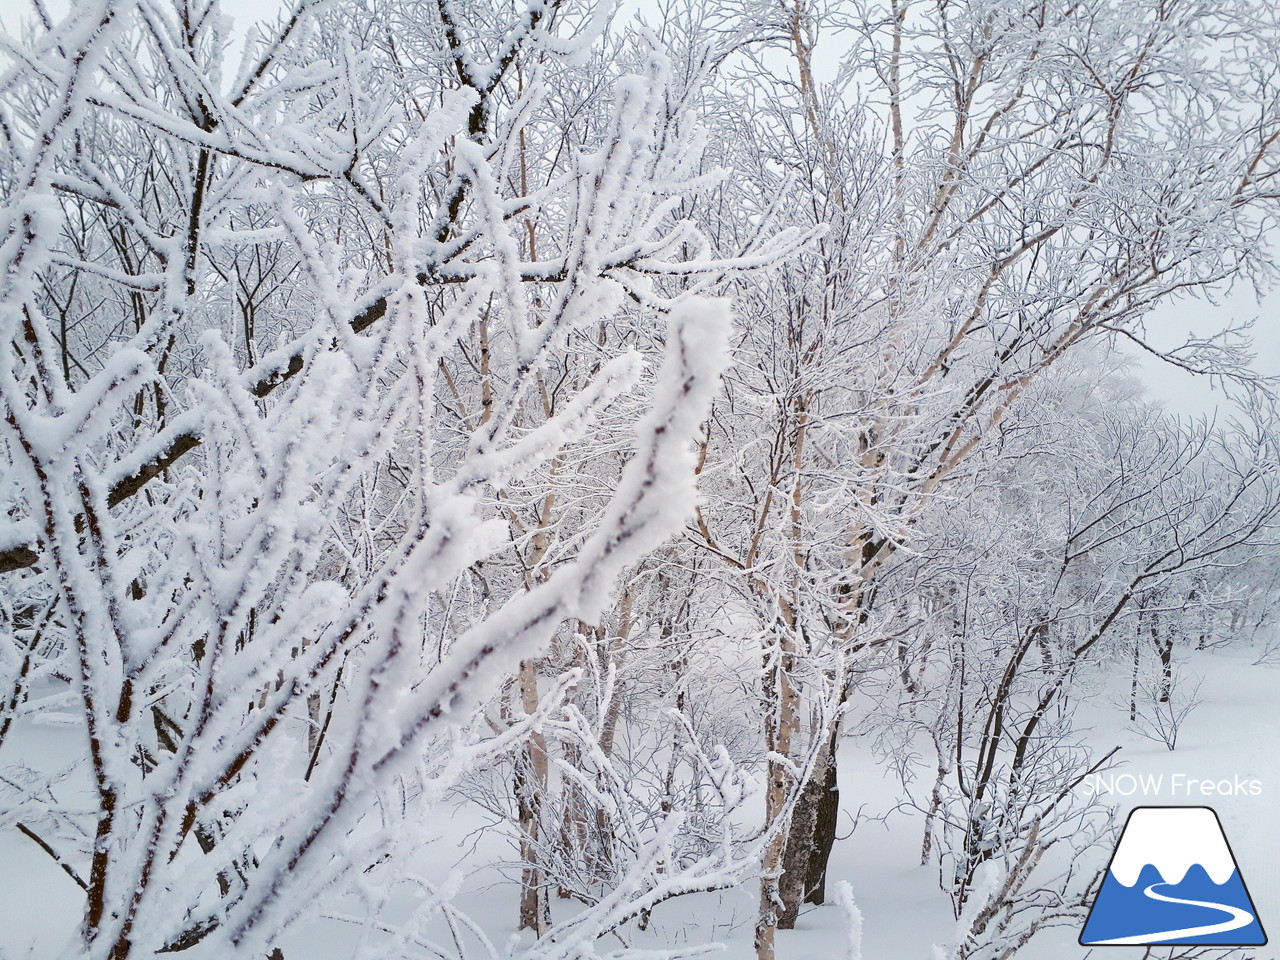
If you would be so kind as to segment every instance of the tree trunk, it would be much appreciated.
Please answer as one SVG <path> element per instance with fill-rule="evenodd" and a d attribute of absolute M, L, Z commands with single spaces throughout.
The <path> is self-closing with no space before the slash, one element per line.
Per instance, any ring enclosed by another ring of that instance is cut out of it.
<path fill-rule="evenodd" d="M 781 903 L 779 884 L 787 833 L 786 824 L 781 823 L 787 790 L 787 770 L 771 758 L 768 762 L 768 785 L 766 793 L 766 822 L 775 825 L 776 833 L 766 848 L 761 866 L 759 912 L 756 925 L 754 941 L 757 960 L 775 960 L 775 938 Z"/>
<path fill-rule="evenodd" d="M 937 767 L 935 781 L 931 794 L 929 807 L 925 819 L 920 856 L 920 866 L 927 865 L 930 859 L 933 845 L 935 824 L 942 805 L 943 793 L 943 787 L 948 770 L 946 766 L 941 761 Z"/>
<path fill-rule="evenodd" d="M 1140 624 L 1138 633 L 1135 633 L 1134 640 L 1132 663 L 1131 686 L 1129 705 L 1129 718 L 1130 722 L 1136 721 L 1137 713 L 1137 705 L 1141 652 Z"/>
<path fill-rule="evenodd" d="M 825 902 L 825 888 L 828 863 L 835 841 L 839 803 L 837 756 L 839 730 L 838 725 L 831 732 L 815 762 L 812 775 L 802 788 L 792 818 L 783 855 L 783 872 L 779 880 L 779 896 L 781 903 L 776 925 L 781 929 L 794 929 L 802 902 L 821 904 Z"/>
<path fill-rule="evenodd" d="M 766 848 L 761 866 L 759 911 L 754 937 L 757 960 L 775 960 L 775 936 L 783 906 L 780 886 L 790 825 L 785 820 L 788 798 L 793 785 L 791 772 L 787 765 L 771 758 L 767 765 L 765 823 L 776 831 Z M 778 756 L 790 758 L 798 728 L 799 714 L 798 694 L 791 679 L 796 663 L 795 638 L 789 629 L 782 629 L 777 648 L 770 658 L 765 694 L 768 717 L 766 724 L 766 740 L 769 750 Z"/>
<path fill-rule="evenodd" d="M 839 724 L 837 724 L 827 748 L 825 769 L 815 770 L 814 781 L 822 775 L 817 807 L 808 873 L 806 880 L 806 902 L 820 905 L 825 902 L 827 877 L 829 861 L 836 839 L 840 797 L 838 785 L 838 760 Z"/>
<path fill-rule="evenodd" d="M 1173 669 L 1172 665 L 1173 643 L 1173 637 L 1170 633 L 1165 639 L 1158 641 L 1159 654 L 1161 665 L 1161 677 L 1159 687 L 1159 703 L 1166 704 L 1170 702 L 1173 684 Z"/>
<path fill-rule="evenodd" d="M 528 755 L 531 751 L 527 747 L 521 751 L 525 756 L 518 761 L 514 784 L 520 834 L 519 856 L 523 864 L 519 902 L 519 929 L 529 929 L 539 937 L 545 932 L 544 924 L 546 897 L 546 889 L 539 863 L 537 846 L 539 838 L 539 812 L 540 796 L 531 770 L 532 764 Z"/>
<path fill-rule="evenodd" d="M 519 929 L 530 929 L 539 937 L 545 932 L 549 915 L 549 900 L 538 852 L 540 825 L 540 811 L 547 783 L 548 764 L 545 737 L 535 730 L 530 736 L 517 761 L 514 786 L 520 833 L 520 856 L 523 864 L 519 905 Z M 533 714 L 538 708 L 538 687 L 537 664 L 531 660 L 524 660 L 521 665 L 519 681 L 522 706 L 526 714 Z"/>
<path fill-rule="evenodd" d="M 778 882 L 778 894 L 780 902 L 777 918 L 778 929 L 794 929 L 801 904 L 805 899 L 807 891 L 806 885 L 814 858 L 815 830 L 821 796 L 826 786 L 825 763 L 823 757 L 818 757 L 813 774 L 800 790 L 792 816 L 782 857 L 782 872 Z"/>

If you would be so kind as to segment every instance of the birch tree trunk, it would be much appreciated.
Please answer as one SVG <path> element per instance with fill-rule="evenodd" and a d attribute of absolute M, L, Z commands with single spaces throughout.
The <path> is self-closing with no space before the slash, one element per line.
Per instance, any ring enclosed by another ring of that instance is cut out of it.
<path fill-rule="evenodd" d="M 787 912 L 781 886 L 790 825 L 788 807 L 795 784 L 789 760 L 799 724 L 798 695 L 792 679 L 797 664 L 795 639 L 790 630 L 782 629 L 777 646 L 766 663 L 767 694 L 774 703 L 767 722 L 766 739 L 768 750 L 765 802 L 765 823 L 773 832 L 764 853 L 761 865 L 759 913 L 755 933 L 756 960 L 775 960 L 775 937 L 780 918 Z"/>

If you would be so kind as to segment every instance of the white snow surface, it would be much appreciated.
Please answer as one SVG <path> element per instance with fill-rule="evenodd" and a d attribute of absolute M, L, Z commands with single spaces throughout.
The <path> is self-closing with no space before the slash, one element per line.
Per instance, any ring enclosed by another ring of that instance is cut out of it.
<path fill-rule="evenodd" d="M 1131 815 L 1111 866 L 1111 872 L 1118 882 L 1127 887 L 1135 885 L 1144 866 L 1150 864 L 1156 868 L 1165 882 L 1176 885 L 1181 882 L 1192 865 L 1200 864 L 1217 885 L 1226 882 L 1236 870 L 1232 855 L 1212 809 L 1205 807 L 1147 807 L 1136 809 Z"/>
<path fill-rule="evenodd" d="M 830 897 L 826 906 L 804 906 L 796 930 L 779 932 L 777 960 L 843 960 L 851 937 L 841 881 L 847 883 L 861 918 L 860 950 L 864 960 L 947 960 L 955 921 L 938 883 L 938 865 L 919 866 L 921 814 L 902 808 L 894 773 L 880 765 L 861 736 L 850 736 L 843 741 L 840 774 L 842 800 L 841 829 L 832 860 Z M 1120 772 L 1143 776 L 1176 773 L 1216 778 L 1239 774 L 1262 782 L 1262 794 L 1211 798 L 1265 930 L 1280 922 L 1280 837 L 1275 791 L 1280 790 L 1280 712 L 1275 711 L 1280 666 L 1254 664 L 1254 650 L 1188 652 L 1186 665 L 1204 678 L 1204 702 L 1188 720 L 1175 753 L 1125 731 L 1123 713 L 1098 701 L 1081 720 L 1097 750 L 1122 744 Z M 29 840 L 7 825 L 0 839 L 0 959 L 41 960 L 66 954 L 83 902 L 66 876 Z M 753 882 L 736 889 L 674 898 L 654 909 L 647 932 L 627 931 L 637 949 L 721 942 L 723 960 L 753 960 L 752 924 L 758 891 Z M 425 875 L 441 878 L 462 861 L 510 859 L 505 838 L 485 829 L 477 811 L 463 804 L 449 820 L 442 843 L 421 866 Z M 455 905 L 500 943 L 515 935 L 515 889 L 490 868 L 465 876 Z M 359 934 L 350 924 L 327 919 L 295 928 L 282 942 L 287 959 L 351 960 Z M 47 770 L 66 765 L 83 747 L 69 728 L 31 725 L 10 747 L 9 759 Z M 1090 951 L 1078 945 L 1079 923 L 1047 928 L 1015 956 L 1019 960 L 1087 960 Z M 1107 796 L 1122 820 L 1128 808 L 1161 804 L 1192 805 L 1187 795 L 1166 790 L 1153 795 Z M 1280 953 L 1270 946 L 1232 951 L 1221 960 L 1278 960 Z M 884 821 L 865 819 L 853 830 L 853 815 L 860 810 L 867 818 L 888 815 Z M 572 906 L 556 899 L 553 913 Z M 1106 960 L 1096 949 L 1089 960 Z"/>

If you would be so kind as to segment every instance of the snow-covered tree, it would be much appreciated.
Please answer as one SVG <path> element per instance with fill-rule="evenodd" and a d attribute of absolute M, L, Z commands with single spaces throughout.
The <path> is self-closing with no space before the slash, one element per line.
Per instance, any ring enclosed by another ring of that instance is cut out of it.
<path fill-rule="evenodd" d="M 41 23 L 9 55 L 5 114 L 3 336 L 0 364 L 5 568 L 22 572 L 5 601 L 19 634 L 21 713 L 62 712 L 81 740 L 80 759 L 65 771 L 10 755 L 4 785 L 4 816 L 54 857 L 83 895 L 84 925 L 73 938 L 90 957 L 118 960 L 162 950 L 269 951 L 288 927 L 360 875 L 369 952 L 411 950 L 423 933 L 411 923 L 380 938 L 377 899 L 406 878 L 422 813 L 461 777 L 540 731 L 582 671 L 563 670 L 499 732 L 476 727 L 475 711 L 569 619 L 589 622 L 608 605 L 615 579 L 673 533 L 694 503 L 694 442 L 726 361 L 729 315 L 724 303 L 663 290 L 667 276 L 719 276 L 784 256 L 800 237 L 762 238 L 735 258 L 711 257 L 696 225 L 676 212 L 708 183 L 698 163 L 702 140 L 658 47 L 617 70 L 593 123 L 573 127 L 555 98 L 589 55 L 603 22 L 588 9 L 536 2 L 509 11 L 445 0 L 424 21 L 422 8 L 296 5 L 270 33 L 253 37 L 233 74 L 222 66 L 225 23 L 216 3 L 104 0 Z M 677 892 L 732 883 L 743 866 L 726 837 L 674 870 L 667 850 L 679 830 L 675 816 L 649 825 L 616 887 L 556 930 L 535 956 L 586 956 L 600 934 Z M 508 549 L 529 555 L 520 509 L 603 443 L 616 453 L 562 526 L 539 574 L 518 585 L 487 578 L 487 563 Z M 644 344 L 596 335 L 622 320 L 651 334 Z M 421 879 L 430 909 L 448 914 L 447 891 Z M 415 30 L 386 33 L 382 12 L 415 21 Z M 388 790 L 418 797 L 392 816 Z M 708 760 L 731 790 L 732 767 Z"/>
<path fill-rule="evenodd" d="M 1177 424 L 1137 400 L 1114 374 L 1116 340 L 1146 347 L 1155 306 L 1224 281 L 1267 279 L 1280 129 L 1275 16 L 1255 0 L 1101 0 L 1033 6 L 1002 0 L 664 0 L 633 19 L 609 0 L 299 0 L 237 47 L 218 0 L 88 0 L 57 21 L 41 2 L 2 56 L 0 130 L 0 823 L 59 864 L 85 909 L 67 953 L 114 960 L 165 950 L 278 957 L 293 927 L 318 912 L 360 931 L 359 956 L 593 957 L 600 937 L 644 928 L 664 899 L 759 879 L 755 952 L 767 960 L 805 902 L 822 903 L 841 797 L 835 790 L 844 717 L 874 699 L 886 762 L 935 751 L 921 808 L 965 956 L 1009 956 L 1045 925 L 1076 914 L 1091 871 L 1095 808 L 1073 803 L 1069 786 L 1097 765 L 1072 726 L 1085 678 L 1114 671 L 1172 704 L 1180 633 L 1202 646 L 1268 615 L 1276 513 L 1274 401 L 1249 372 L 1245 331 L 1193 338 L 1161 355 L 1253 393 L 1236 425 Z M 423 868 L 451 802 L 481 812 L 508 848 L 511 943 L 457 909 L 455 881 Z M 57 723 L 67 761 L 28 748 L 33 723 Z M 851 953 L 860 951 L 859 912 L 843 890 Z"/>
<path fill-rule="evenodd" d="M 1259 234 L 1273 215 L 1277 102 L 1269 60 L 1278 34 L 1254 4 L 1125 4 L 889 3 L 742 5 L 754 28 L 730 35 L 739 46 L 725 57 L 723 150 L 754 175 L 726 194 L 722 232 L 735 237 L 777 205 L 799 227 L 823 222 L 828 230 L 810 252 L 738 290 L 744 360 L 714 425 L 704 474 L 724 479 L 715 514 L 705 507 L 691 536 L 745 579 L 744 591 L 762 598 L 757 634 L 764 652 L 765 748 L 772 757 L 770 815 L 787 821 L 764 869 L 758 956 L 772 957 L 772 927 L 793 923 L 799 900 L 818 884 L 830 839 L 812 835 L 829 775 L 827 742 L 842 711 L 828 707 L 832 688 L 842 700 L 896 627 L 876 615 L 879 575 L 902 548 L 914 549 L 918 519 L 1015 426 L 1019 400 L 1042 375 L 1086 344 L 1125 338 L 1149 347 L 1145 326 L 1154 305 L 1230 277 L 1266 273 L 1268 254 Z M 1182 366 L 1229 376 L 1248 375 L 1235 340 L 1192 340 L 1165 353 Z M 833 80 L 820 81 L 824 47 L 840 65 Z M 813 768 L 808 799 L 796 772 Z M 743 132 L 733 119 L 749 112 L 755 121 Z"/>

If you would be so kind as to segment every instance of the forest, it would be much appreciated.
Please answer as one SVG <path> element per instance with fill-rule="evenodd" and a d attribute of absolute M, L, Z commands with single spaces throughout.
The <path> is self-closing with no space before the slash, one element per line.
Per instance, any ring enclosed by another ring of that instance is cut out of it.
<path fill-rule="evenodd" d="M 171 954 L 215 960 L 663 960 L 710 955 L 759 960 L 1082 960 L 1077 940 L 1124 820 L 1114 788 L 1129 756 L 1194 779 L 1218 742 L 1234 742 L 1237 780 L 1274 751 L 1280 660 L 1280 388 L 1260 369 L 1250 317 L 1218 320 L 1208 305 L 1225 290 L 1269 290 L 1276 279 L 1280 173 L 1280 12 L 1261 0 L 296 0 L 245 27 L 217 0 L 36 0 L 5 14 L 0 49 L 0 960 L 135 960 Z M 1217 413 L 1179 416 L 1149 394 L 1133 363 L 1139 354 L 1214 384 Z M 1214 799 L 1244 870 L 1280 838 L 1230 811 L 1280 784 Z M 1143 958 L 1273 960 L 1253 949 L 1148 948 Z M 1174 303 L 1201 312 L 1190 334 L 1163 323 Z M 1280 880 L 1254 900 L 1280 930 Z M 1255 690 L 1255 712 L 1225 713 L 1234 695 Z"/>

